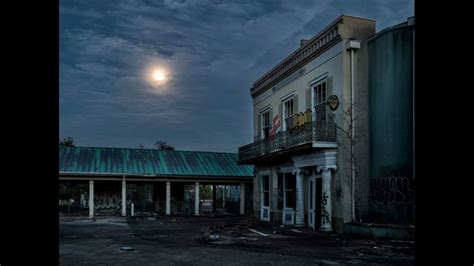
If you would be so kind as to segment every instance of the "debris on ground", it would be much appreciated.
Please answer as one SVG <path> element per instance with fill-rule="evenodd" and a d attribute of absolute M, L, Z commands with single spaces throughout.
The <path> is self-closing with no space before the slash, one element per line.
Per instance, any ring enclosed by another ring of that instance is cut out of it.
<path fill-rule="evenodd" d="M 133 251 L 134 250 L 133 247 L 123 246 L 125 247 L 121 247 L 121 250 L 128 251 Z"/>
<path fill-rule="evenodd" d="M 259 235 L 263 236 L 268 237 L 268 234 L 265 234 L 254 229 L 250 229 L 250 227 L 248 230 Z"/>
<path fill-rule="evenodd" d="M 255 241 L 259 239 L 255 238 L 254 238 L 242 236 L 237 239 L 244 240 L 250 240 Z"/>
<path fill-rule="evenodd" d="M 290 231 L 298 233 L 302 233 L 304 232 L 296 229 L 290 229 Z"/>
<path fill-rule="evenodd" d="M 216 240 L 220 239 L 220 235 L 215 234 L 211 234 L 210 236 L 209 234 L 209 239 L 212 240 Z"/>

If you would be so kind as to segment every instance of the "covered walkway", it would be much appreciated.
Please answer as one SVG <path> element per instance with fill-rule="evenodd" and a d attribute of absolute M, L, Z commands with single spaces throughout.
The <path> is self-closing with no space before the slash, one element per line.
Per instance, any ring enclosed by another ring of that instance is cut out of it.
<path fill-rule="evenodd" d="M 61 214 L 82 214 L 91 217 L 98 215 L 119 215 L 124 216 L 145 213 L 161 213 L 167 215 L 200 215 L 212 213 L 224 213 L 244 214 L 246 209 L 252 209 L 253 167 L 248 165 L 237 165 L 237 154 L 227 153 L 184 151 L 164 151 L 149 149 L 103 148 L 93 147 L 69 147 L 59 146 L 59 164 L 60 194 L 59 205 Z"/>

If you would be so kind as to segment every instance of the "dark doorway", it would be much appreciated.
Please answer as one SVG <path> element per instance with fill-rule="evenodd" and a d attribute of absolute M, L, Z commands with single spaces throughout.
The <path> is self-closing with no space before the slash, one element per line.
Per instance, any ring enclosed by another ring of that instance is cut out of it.
<path fill-rule="evenodd" d="M 315 208 L 316 208 L 315 226 L 315 230 L 317 230 L 320 228 L 321 224 L 321 202 L 322 196 L 321 198 L 322 190 L 322 178 L 316 178 L 316 204 Z"/>

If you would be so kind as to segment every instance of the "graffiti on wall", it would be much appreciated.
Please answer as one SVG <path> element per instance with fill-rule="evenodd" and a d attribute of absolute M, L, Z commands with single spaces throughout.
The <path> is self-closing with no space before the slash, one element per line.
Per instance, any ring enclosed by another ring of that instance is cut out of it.
<path fill-rule="evenodd" d="M 101 213 L 116 213 L 121 212 L 121 196 L 116 193 L 102 193 L 100 194 L 95 196 L 94 199 L 94 207 L 96 212 Z"/>
<path fill-rule="evenodd" d="M 321 211 L 322 223 L 325 224 L 330 224 L 330 219 L 331 219 L 329 214 L 326 208 L 326 206 L 328 202 L 328 197 L 326 194 L 326 192 L 323 192 L 322 196 L 322 200 L 321 202 L 322 206 Z"/>
<path fill-rule="evenodd" d="M 400 176 L 389 176 L 383 177 L 373 178 L 370 182 L 370 200 L 372 203 L 395 204 L 409 204 L 413 203 L 414 197 L 414 179 L 412 178 Z"/>

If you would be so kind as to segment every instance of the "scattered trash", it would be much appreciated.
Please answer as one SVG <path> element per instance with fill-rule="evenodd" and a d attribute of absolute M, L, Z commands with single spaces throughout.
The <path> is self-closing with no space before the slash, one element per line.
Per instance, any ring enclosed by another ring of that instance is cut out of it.
<path fill-rule="evenodd" d="M 375 246 L 372 248 L 376 249 L 379 247 Z"/>
<path fill-rule="evenodd" d="M 209 236 L 209 239 L 212 240 L 216 240 L 220 239 L 220 235 L 214 234 L 213 234 Z"/>
<path fill-rule="evenodd" d="M 357 254 L 360 256 L 361 256 L 365 255 L 362 253 Z"/>
<path fill-rule="evenodd" d="M 414 244 L 414 241 L 406 240 L 391 240 L 391 242 L 397 243 L 401 243 Z"/>
<path fill-rule="evenodd" d="M 135 250 L 131 247 L 125 246 L 126 247 L 121 247 L 121 250 L 127 251 L 131 251 Z"/>
<path fill-rule="evenodd" d="M 273 231 L 273 234 L 276 234 L 277 232 L 278 231 Z"/>
<path fill-rule="evenodd" d="M 263 236 L 267 237 L 268 235 L 269 234 L 265 234 L 254 229 L 247 229 L 252 232 L 260 235 Z"/>
<path fill-rule="evenodd" d="M 147 220 L 156 220 L 156 218 L 154 217 L 147 217 Z"/>
<path fill-rule="evenodd" d="M 304 233 L 302 231 L 295 229 L 291 229 L 290 231 L 298 233 Z"/>
<path fill-rule="evenodd" d="M 250 240 L 254 241 L 259 240 L 255 238 L 245 237 L 241 236 L 243 237 L 239 237 L 238 239 L 243 240 Z"/>

